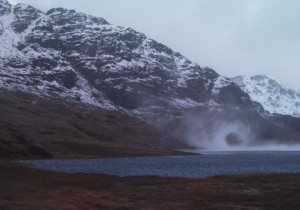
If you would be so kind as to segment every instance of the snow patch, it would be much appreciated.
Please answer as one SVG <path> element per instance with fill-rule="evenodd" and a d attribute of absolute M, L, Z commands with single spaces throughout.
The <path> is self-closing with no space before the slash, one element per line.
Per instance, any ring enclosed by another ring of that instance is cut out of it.
<path fill-rule="evenodd" d="M 290 89 L 280 84 L 275 80 L 265 76 L 258 75 L 251 77 L 241 76 L 233 78 L 232 81 L 241 87 L 242 90 L 249 94 L 252 99 L 262 104 L 265 110 L 266 110 L 273 114 L 275 113 L 279 114 L 290 115 L 300 117 L 300 93 Z"/>

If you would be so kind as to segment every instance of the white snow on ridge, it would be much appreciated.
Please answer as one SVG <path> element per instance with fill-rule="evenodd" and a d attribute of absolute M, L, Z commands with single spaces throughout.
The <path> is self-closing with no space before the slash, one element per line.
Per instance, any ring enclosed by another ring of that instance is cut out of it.
<path fill-rule="evenodd" d="M 280 84 L 275 80 L 267 77 L 258 75 L 258 76 L 249 77 L 243 76 L 236 77 L 231 80 L 241 87 L 245 92 L 249 94 L 252 99 L 262 104 L 265 109 L 266 110 L 273 114 L 274 113 L 280 114 L 289 115 L 300 117 L 300 93 L 290 89 Z"/>
<path fill-rule="evenodd" d="M 12 25 L 13 21 L 15 21 L 14 6 L 13 7 L 12 5 L 11 12 L 2 16 L 0 16 L 0 40 L 1 38 L 0 45 L 0 62 L 2 62 L 8 59 L 13 59 L 15 58 L 19 60 L 28 61 L 27 56 L 23 53 L 17 49 L 17 47 L 18 43 L 23 42 L 25 38 L 28 34 L 32 32 L 32 30 L 36 24 L 36 23 L 39 19 L 36 20 L 32 22 L 32 23 L 25 31 L 20 34 L 18 34 L 13 30 Z M 24 6 L 22 7 L 26 7 L 26 5 L 20 4 L 18 4 Z"/>
<path fill-rule="evenodd" d="M 214 86 L 212 92 L 215 95 L 217 95 L 221 89 L 227 86 L 231 83 L 233 82 L 229 79 L 223 76 L 219 76 L 214 83 Z"/>
<path fill-rule="evenodd" d="M 193 108 L 198 107 L 204 106 L 204 104 L 194 101 L 191 99 L 187 98 L 183 99 L 175 98 L 169 102 L 175 107 L 177 107 L 185 109 Z"/>
<path fill-rule="evenodd" d="M 1 24 L 2 22 L 2 26 L 0 29 L 1 30 L 0 37 L 1 38 L 0 45 L 0 58 L 1 60 L 4 59 L 16 57 L 23 57 L 23 54 L 19 52 L 16 48 L 16 47 L 18 43 L 21 39 L 20 36 L 15 33 L 12 28 L 11 25 L 14 19 L 13 8 L 10 13 L 6 15 L 1 16 L 0 19 Z M 2 31 L 1 29 L 2 27 Z"/>
<path fill-rule="evenodd" d="M 47 58 L 52 59 L 59 56 L 59 52 L 53 49 L 36 48 L 35 50 L 28 46 L 21 51 L 17 48 L 18 44 L 24 42 L 27 35 L 31 33 L 36 24 L 40 20 L 45 20 L 48 18 L 43 14 L 41 13 L 39 18 L 33 21 L 25 31 L 21 33 L 16 33 L 13 28 L 12 25 L 16 18 L 14 11 L 14 6 L 12 6 L 10 12 L 1 16 L 0 17 L 0 67 L 5 67 L 0 71 L 1 75 L 0 82 L 0 87 L 12 91 L 23 91 L 33 93 L 43 97 L 59 95 L 61 97 L 73 99 L 78 99 L 85 103 L 104 108 L 111 109 L 115 109 L 115 107 L 108 101 L 105 98 L 100 92 L 92 88 L 85 79 L 78 75 L 77 74 L 78 80 L 76 86 L 71 89 L 65 88 L 56 81 L 51 81 L 39 80 L 37 85 L 28 85 L 37 80 L 26 76 L 33 73 L 33 69 L 29 66 L 16 68 L 5 65 L 8 63 L 21 64 L 26 63 L 35 58 Z M 50 70 L 42 70 L 37 67 L 34 71 L 39 74 L 46 75 L 62 72 L 64 68 L 63 68 L 60 62 L 57 67 Z M 56 88 L 62 92 L 52 92 L 51 88 Z M 28 5 L 19 4 L 24 10 Z"/>
<path fill-rule="evenodd" d="M 26 5 L 21 5 L 21 10 L 14 14 L 14 6 L 10 12 L 0 16 L 0 66 L 1 70 L 0 87 L 13 90 L 17 89 L 43 95 L 53 95 L 73 99 L 98 106 L 111 108 L 115 106 L 104 93 L 110 88 L 123 90 L 125 86 L 127 92 L 134 92 L 136 87 L 140 94 L 163 91 L 171 95 L 167 101 L 172 106 L 182 108 L 190 108 L 204 106 L 197 102 L 198 98 L 192 100 L 190 95 L 186 93 L 186 89 L 194 89 L 200 83 L 198 91 L 207 91 L 208 95 L 214 97 L 218 95 L 220 90 L 232 83 L 230 79 L 218 75 L 212 70 L 202 68 L 197 64 L 190 61 L 180 54 L 132 29 L 108 24 L 103 18 L 98 21 L 93 17 L 67 10 L 59 9 L 54 9 L 47 13 L 39 12 L 36 20 L 26 19 L 26 15 L 31 10 L 26 11 Z M 16 33 L 12 23 L 22 16 L 30 26 L 22 33 Z M 56 47 L 49 46 L 52 43 L 58 43 Z M 96 79 L 92 82 L 91 75 L 95 75 Z M 214 103 L 209 103 L 208 107 L 214 107 Z M 161 86 L 162 82 L 167 85 Z"/>

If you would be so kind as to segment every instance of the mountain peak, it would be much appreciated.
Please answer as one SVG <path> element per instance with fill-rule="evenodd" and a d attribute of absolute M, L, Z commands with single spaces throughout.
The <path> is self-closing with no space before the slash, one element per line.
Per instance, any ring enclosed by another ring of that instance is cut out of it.
<path fill-rule="evenodd" d="M 281 86 L 283 85 L 280 84 L 274 79 L 265 75 L 254 75 L 256 76 L 251 76 L 250 79 L 253 80 L 264 82 L 271 82 L 276 83 Z"/>
<path fill-rule="evenodd" d="M 232 79 L 236 84 L 240 86 L 243 90 L 249 94 L 252 99 L 262 104 L 266 110 L 272 113 L 285 114 L 287 115 L 300 116 L 300 94 L 297 92 L 286 87 L 275 80 L 264 75 L 258 75 L 250 77 L 244 76 L 239 76 Z"/>
<path fill-rule="evenodd" d="M 58 22 L 55 23 L 60 25 L 71 24 L 78 24 L 85 23 L 83 24 L 89 23 L 101 25 L 105 25 L 109 24 L 105 19 L 98 17 L 87 15 L 83 13 L 78 12 L 74 10 L 70 10 L 62 8 L 53 8 L 46 12 L 46 15 L 49 16 L 54 19 L 57 19 Z"/>
<path fill-rule="evenodd" d="M 272 79 L 265 75 L 256 75 L 249 78 L 253 79 L 257 79 L 255 80 L 264 79 Z"/>

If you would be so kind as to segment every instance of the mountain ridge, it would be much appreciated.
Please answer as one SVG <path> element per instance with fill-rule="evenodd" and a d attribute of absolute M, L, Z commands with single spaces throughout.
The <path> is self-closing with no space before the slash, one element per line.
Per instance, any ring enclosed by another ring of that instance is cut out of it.
<path fill-rule="evenodd" d="M 256 75 L 251 77 L 241 76 L 236 77 L 232 79 L 236 84 L 240 86 L 242 90 L 249 94 L 252 99 L 262 104 L 264 108 L 272 114 L 276 114 L 291 115 L 296 117 L 300 117 L 300 93 L 284 86 L 274 79 L 271 78 L 264 75 Z"/>
<path fill-rule="evenodd" d="M 3 14 L 0 18 L 5 24 L 3 32 L 5 37 L 13 37 L 13 43 L 5 40 L 1 45 L 9 45 L 1 48 L 7 48 L 9 52 L 1 52 L 2 60 L 1 64 L 2 69 L 1 86 L 9 88 L 9 82 L 13 88 L 42 94 L 65 96 L 106 108 L 121 107 L 132 110 L 139 108 L 145 104 L 158 104 L 165 103 L 169 106 L 176 105 L 191 107 L 208 104 L 211 99 L 218 103 L 226 97 L 232 97 L 229 92 L 219 96 L 223 89 L 229 86 L 233 89 L 239 89 L 228 78 L 222 77 L 210 68 L 203 68 L 185 58 L 184 56 L 132 29 L 112 25 L 102 18 L 97 18 L 74 11 L 61 8 L 54 8 L 45 13 L 30 6 L 21 4 L 11 6 L 11 12 Z M 15 28 L 13 24 L 18 17 L 23 17 L 21 27 Z M 245 95 L 246 103 L 236 97 L 238 105 L 250 104 L 250 98 Z"/>
<path fill-rule="evenodd" d="M 192 62 L 179 53 L 133 29 L 109 24 L 106 20 L 63 8 L 56 8 L 43 12 L 27 5 L 19 4 L 13 6 L 7 5 L 5 0 L 0 0 L 0 24 L 0 35 L 2 40 L 0 48 L 0 88 L 10 91 L 31 93 L 43 98 L 62 99 L 67 102 L 88 104 L 108 110 L 118 110 L 144 120 L 150 124 L 174 133 L 178 132 L 178 136 L 188 142 L 203 141 L 219 138 L 223 141 L 229 136 L 241 137 L 255 143 L 274 141 L 290 143 L 298 142 L 299 138 L 300 128 L 296 126 L 299 120 L 288 116 L 270 116 L 259 102 L 252 100 L 249 95 L 230 79 L 220 75 L 211 68 L 201 66 Z M 221 125 L 232 125 L 225 132 Z M 237 129 L 237 123 L 248 129 Z M 247 134 L 243 133 L 242 130 L 247 130 Z"/>

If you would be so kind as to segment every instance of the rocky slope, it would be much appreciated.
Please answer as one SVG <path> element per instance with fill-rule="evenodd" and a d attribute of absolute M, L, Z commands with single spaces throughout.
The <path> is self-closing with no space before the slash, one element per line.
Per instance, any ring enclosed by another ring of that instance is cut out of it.
<path fill-rule="evenodd" d="M 60 8 L 52 9 L 45 13 L 27 5 L 19 4 L 15 6 L 8 4 L 6 0 L 0 0 L 1 41 L 0 66 L 1 70 L 0 85 L 8 89 L 26 91 L 46 96 L 58 96 L 72 99 L 108 108 L 122 107 L 129 110 L 138 110 L 143 107 L 159 106 L 164 105 L 177 108 L 188 108 L 211 104 L 224 104 L 231 103 L 238 106 L 252 106 L 250 98 L 228 79 L 219 75 L 211 69 L 202 67 L 193 63 L 180 54 L 134 30 L 109 24 L 106 20 L 79 13 L 75 11 Z"/>
<path fill-rule="evenodd" d="M 270 113 L 274 113 L 287 115 L 291 115 L 296 117 L 300 117 L 300 93 L 290 89 L 280 84 L 275 80 L 266 76 L 258 75 L 250 77 L 242 76 L 233 78 L 233 81 L 242 88 L 245 92 L 249 94 L 252 99 L 262 104 L 265 110 L 269 111 Z"/>
<path fill-rule="evenodd" d="M 229 124 L 241 120 L 247 127 L 249 123 L 262 125 L 262 132 L 253 136 L 257 139 L 269 140 L 278 134 L 278 130 L 284 129 L 284 135 L 280 136 L 280 141 L 299 141 L 298 134 L 300 127 L 294 126 L 294 120 L 284 119 L 284 127 L 282 127 L 281 116 L 270 118 L 260 104 L 252 100 L 249 95 L 231 80 L 218 74 L 210 68 L 204 68 L 190 61 L 182 55 L 132 29 L 113 25 L 102 18 L 98 18 L 62 8 L 54 8 L 45 13 L 30 6 L 22 4 L 12 5 L 5 0 L 0 0 L 0 86 L 7 91 L 18 91 L 30 93 L 54 101 L 63 99 L 68 103 L 77 103 L 88 104 L 107 109 L 120 111 L 143 118 L 170 133 L 184 129 L 180 135 L 190 141 L 190 136 L 196 136 L 199 142 L 218 131 L 219 124 Z M 183 126 L 190 123 L 190 113 L 198 117 L 195 122 L 192 118 L 193 126 Z M 211 131 L 209 135 L 199 136 L 199 129 Z M 236 130 L 229 129 L 222 138 Z M 256 127 L 250 126 L 251 131 L 256 132 Z M 199 124 L 207 127 L 198 127 Z"/>

